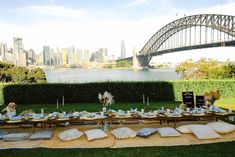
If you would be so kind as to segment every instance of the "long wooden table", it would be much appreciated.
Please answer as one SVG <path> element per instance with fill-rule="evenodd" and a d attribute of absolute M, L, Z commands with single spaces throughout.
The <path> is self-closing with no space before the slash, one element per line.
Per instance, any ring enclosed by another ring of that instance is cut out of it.
<path fill-rule="evenodd" d="M 182 121 L 188 121 L 199 120 L 214 119 L 216 122 L 218 119 L 222 119 L 229 122 L 229 117 L 231 116 L 235 116 L 235 113 L 221 114 L 216 114 L 212 113 L 214 114 L 196 115 L 192 115 L 184 116 L 186 115 L 178 116 L 164 116 L 150 117 L 148 118 L 135 115 L 135 116 L 122 117 L 112 116 L 104 118 L 100 118 L 82 119 L 78 118 L 58 119 L 54 119 L 34 120 L 29 120 L 31 119 L 16 121 L 10 121 L 4 120 L 6 121 L 0 121 L 0 125 L 13 125 L 32 124 L 33 126 L 33 132 L 34 132 L 37 125 L 40 124 L 41 124 L 41 128 L 45 129 L 48 124 L 49 126 L 49 127 L 53 124 L 63 123 L 67 122 L 74 123 L 89 122 L 94 121 L 98 123 L 102 124 L 105 122 L 111 123 L 110 124 L 110 129 L 112 129 L 113 121 L 128 120 L 142 120 L 159 121 L 160 124 L 164 123 L 166 127 L 169 123 L 173 122 L 174 123 L 174 127 L 177 127 L 177 122 Z"/>

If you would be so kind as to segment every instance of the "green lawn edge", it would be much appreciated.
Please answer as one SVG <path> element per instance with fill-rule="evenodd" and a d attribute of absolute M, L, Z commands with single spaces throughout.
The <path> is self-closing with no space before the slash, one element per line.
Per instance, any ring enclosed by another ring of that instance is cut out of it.
<path fill-rule="evenodd" d="M 21 157 L 26 156 L 41 157 L 45 156 L 46 157 L 56 157 L 60 156 L 67 157 L 65 156 L 74 157 L 87 157 L 85 156 L 94 157 L 106 157 L 104 156 L 113 157 L 136 157 L 140 156 L 149 157 L 202 157 L 230 157 L 235 156 L 235 141 L 231 142 L 226 142 L 206 144 L 195 145 L 181 146 L 169 146 L 147 147 L 125 148 L 95 148 L 91 149 L 83 148 L 61 149 L 42 148 L 24 149 L 4 149 L 0 150 L 0 157 Z"/>

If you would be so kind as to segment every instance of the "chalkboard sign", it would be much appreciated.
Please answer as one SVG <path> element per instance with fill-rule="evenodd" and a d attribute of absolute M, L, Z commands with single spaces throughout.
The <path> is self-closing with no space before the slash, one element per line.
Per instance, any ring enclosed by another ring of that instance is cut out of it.
<path fill-rule="evenodd" d="M 205 105 L 205 100 L 203 95 L 201 96 L 197 95 L 199 96 L 196 96 L 196 107 L 201 107 Z"/>
<path fill-rule="evenodd" d="M 194 107 L 194 96 L 193 92 L 182 92 L 183 102 L 183 103 L 187 105 L 187 107 L 192 108 Z"/>

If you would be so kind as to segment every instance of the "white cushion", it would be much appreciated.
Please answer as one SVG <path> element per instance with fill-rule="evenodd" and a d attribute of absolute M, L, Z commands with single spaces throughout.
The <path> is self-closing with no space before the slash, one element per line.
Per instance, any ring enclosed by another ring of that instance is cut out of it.
<path fill-rule="evenodd" d="M 71 130 L 67 130 L 62 132 L 58 134 L 59 139 L 63 141 L 67 141 L 74 140 L 79 138 L 84 134 L 82 132 L 77 129 L 69 129 Z"/>
<path fill-rule="evenodd" d="M 91 129 L 93 130 L 88 130 L 84 132 L 86 134 L 88 141 L 95 140 L 95 139 L 99 139 L 107 137 L 107 135 L 103 130 L 99 129 Z"/>
<path fill-rule="evenodd" d="M 21 141 L 26 139 L 31 135 L 27 133 L 11 133 L 13 134 L 8 134 L 3 136 L 3 140 L 6 141 Z"/>
<path fill-rule="evenodd" d="M 191 129 L 188 127 L 195 125 L 200 125 L 198 124 L 192 124 L 188 125 L 183 125 L 176 128 L 176 130 L 177 130 L 181 133 L 186 133 L 184 134 L 192 133 Z"/>
<path fill-rule="evenodd" d="M 143 128 L 141 129 L 137 132 L 137 136 L 142 137 L 147 137 L 157 132 L 157 128 Z"/>
<path fill-rule="evenodd" d="M 119 128 L 112 131 L 111 133 L 118 139 L 132 138 L 136 137 L 137 133 L 129 128 L 127 127 L 121 127 L 123 128 Z"/>
<path fill-rule="evenodd" d="M 195 136 L 199 139 L 213 139 L 220 138 L 220 135 L 216 133 L 216 132 L 206 125 L 193 125 L 195 126 L 191 126 L 189 127 Z"/>
<path fill-rule="evenodd" d="M 208 126 L 212 129 L 218 133 L 223 134 L 231 133 L 231 132 L 235 131 L 235 125 L 230 124 L 223 122 L 213 122 L 206 124 Z"/>
<path fill-rule="evenodd" d="M 0 138 L 1 140 L 3 136 L 9 134 L 5 131 L 0 131 Z"/>
<path fill-rule="evenodd" d="M 53 136 L 53 132 L 51 131 L 39 131 L 41 132 L 37 132 L 33 134 L 28 138 L 31 140 L 44 140 L 49 139 Z"/>
<path fill-rule="evenodd" d="M 181 136 L 181 135 L 176 129 L 169 127 L 164 127 L 162 128 L 158 128 L 158 131 L 161 137 L 172 137 Z"/>

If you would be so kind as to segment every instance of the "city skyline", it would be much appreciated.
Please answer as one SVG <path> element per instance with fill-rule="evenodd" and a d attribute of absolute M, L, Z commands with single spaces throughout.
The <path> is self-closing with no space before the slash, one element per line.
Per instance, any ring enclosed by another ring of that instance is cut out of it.
<path fill-rule="evenodd" d="M 132 50 L 135 46 L 137 53 L 141 49 L 151 36 L 163 26 L 174 20 L 182 17 L 188 15 L 203 13 L 214 13 L 235 15 L 235 1 L 231 0 L 204 0 L 185 2 L 174 0 L 162 0 L 158 1 L 148 0 L 142 0 L 98 1 L 70 1 L 54 0 L 32 1 L 20 0 L 22 1 L 8 1 L 0 5 L 1 12 L 0 17 L 0 41 L 9 43 L 8 47 L 14 47 L 9 44 L 14 36 L 18 36 L 24 39 L 24 47 L 28 50 L 32 48 L 37 54 L 43 51 L 42 47 L 45 45 L 50 45 L 50 47 L 68 47 L 70 44 L 82 49 L 88 49 L 93 52 L 102 47 L 106 47 L 111 54 L 115 54 L 118 58 L 120 55 L 120 41 L 124 39 L 126 48 L 126 55 L 127 57 L 132 55 Z"/>

